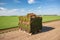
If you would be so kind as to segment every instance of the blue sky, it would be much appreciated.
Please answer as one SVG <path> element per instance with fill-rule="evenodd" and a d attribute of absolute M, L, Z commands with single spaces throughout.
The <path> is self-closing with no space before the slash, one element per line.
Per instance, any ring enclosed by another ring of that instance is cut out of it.
<path fill-rule="evenodd" d="M 38 15 L 60 15 L 60 0 L 0 0 L 0 16 L 7 15 L 26 15 L 28 13 L 32 13 L 32 12 Z"/>

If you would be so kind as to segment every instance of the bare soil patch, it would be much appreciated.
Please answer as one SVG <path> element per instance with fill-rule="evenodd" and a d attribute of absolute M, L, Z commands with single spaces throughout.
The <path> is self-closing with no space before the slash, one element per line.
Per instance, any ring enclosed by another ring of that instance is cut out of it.
<path fill-rule="evenodd" d="M 5 29 L 0 29 L 0 34 L 1 34 L 13 31 L 19 30 L 19 27 L 18 26 L 16 27 Z"/>

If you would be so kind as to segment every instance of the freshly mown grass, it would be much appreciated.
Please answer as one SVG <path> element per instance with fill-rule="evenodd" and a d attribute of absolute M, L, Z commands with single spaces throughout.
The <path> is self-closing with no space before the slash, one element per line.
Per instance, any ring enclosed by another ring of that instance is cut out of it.
<path fill-rule="evenodd" d="M 0 16 L 0 29 L 5 29 L 13 27 L 17 27 L 18 25 L 18 17 L 16 16 Z"/>
<path fill-rule="evenodd" d="M 0 16 L 0 29 L 4 29 L 17 27 L 18 26 L 18 22 L 19 20 L 18 16 Z M 60 20 L 60 16 L 42 16 L 42 22 L 46 22 L 54 20 Z"/>

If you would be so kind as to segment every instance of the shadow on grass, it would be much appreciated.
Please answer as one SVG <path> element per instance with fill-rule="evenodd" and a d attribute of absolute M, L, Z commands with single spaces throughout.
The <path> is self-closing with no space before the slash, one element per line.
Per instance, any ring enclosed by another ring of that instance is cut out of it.
<path fill-rule="evenodd" d="M 55 29 L 55 28 L 47 26 L 42 26 L 42 30 L 39 32 L 33 34 L 33 35 L 36 34 L 46 32 L 50 31 L 54 29 Z"/>

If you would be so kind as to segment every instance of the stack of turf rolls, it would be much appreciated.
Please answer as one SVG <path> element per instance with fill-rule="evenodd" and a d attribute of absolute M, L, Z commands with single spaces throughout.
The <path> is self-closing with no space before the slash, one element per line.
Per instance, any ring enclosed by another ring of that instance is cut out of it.
<path fill-rule="evenodd" d="M 20 29 L 25 31 L 29 33 L 35 33 L 41 31 L 42 27 L 42 17 L 37 16 L 33 13 L 30 13 L 25 16 L 19 16 L 19 27 Z"/>

